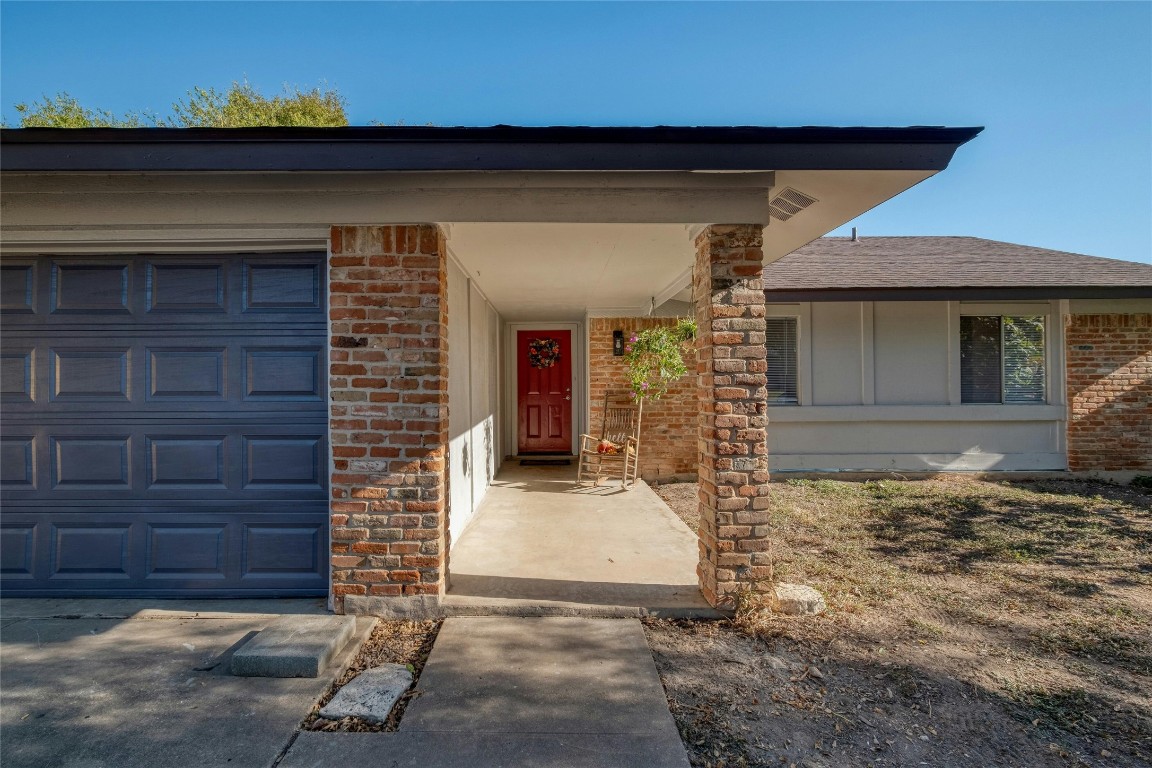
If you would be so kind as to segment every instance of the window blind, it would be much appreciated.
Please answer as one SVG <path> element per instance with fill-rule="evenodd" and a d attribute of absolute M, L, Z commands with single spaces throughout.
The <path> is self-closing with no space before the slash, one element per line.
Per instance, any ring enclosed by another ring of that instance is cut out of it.
<path fill-rule="evenodd" d="M 797 318 L 785 317 L 766 318 L 767 399 L 770 404 L 798 404 L 797 383 Z"/>
<path fill-rule="evenodd" d="M 997 316 L 966 316 L 960 317 L 961 339 L 961 403 L 1001 403 L 1001 318 Z"/>
<path fill-rule="evenodd" d="M 1003 317 L 1003 339 L 1004 403 L 1041 403 L 1045 401 L 1044 317 L 1040 316 Z"/>
<path fill-rule="evenodd" d="M 1046 400 L 1044 334 L 1045 320 L 1043 316 L 961 316 L 961 403 L 1042 403 Z"/>

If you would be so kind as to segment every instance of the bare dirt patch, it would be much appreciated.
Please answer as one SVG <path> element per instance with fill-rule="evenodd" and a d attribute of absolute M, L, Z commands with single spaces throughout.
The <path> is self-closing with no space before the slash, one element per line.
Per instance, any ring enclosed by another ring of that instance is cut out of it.
<path fill-rule="evenodd" d="M 730 622 L 646 622 L 647 632 L 680 730 L 695 766 L 1006 766 L 1149 766 L 1152 760 L 1152 495 L 1141 489 L 1068 481 L 998 482 L 947 475 L 933 480 L 854 483 L 825 480 L 772 484 L 775 569 L 778 580 L 812 584 L 826 595 L 831 610 L 823 617 L 776 617 L 747 606 Z M 661 485 L 656 491 L 683 517 L 695 511 L 695 485 Z"/>
<path fill-rule="evenodd" d="M 395 732 L 409 701 L 418 694 L 415 685 L 403 694 L 390 713 L 387 722 L 380 724 L 353 717 L 331 720 L 318 717 L 317 712 L 330 701 L 337 691 L 364 670 L 386 663 L 406 664 L 417 682 L 429 655 L 442 621 L 391 621 L 379 620 L 358 654 L 345 672 L 319 701 L 301 725 L 301 730 L 352 732 Z"/>

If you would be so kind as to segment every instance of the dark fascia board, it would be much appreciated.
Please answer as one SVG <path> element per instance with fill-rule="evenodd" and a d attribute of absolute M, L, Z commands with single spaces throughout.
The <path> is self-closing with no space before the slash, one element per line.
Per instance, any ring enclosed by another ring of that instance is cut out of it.
<path fill-rule="evenodd" d="M 517 170 L 654 171 L 716 170 L 944 170 L 958 147 L 978 135 L 983 128 L 914 127 L 901 128 L 763 127 L 530 127 L 497 126 L 480 128 L 388 127 L 218 129 L 0 129 L 0 170 L 7 172 L 107 172 L 222 171 L 245 172 L 330 171 L 513 171 Z"/>
<path fill-rule="evenodd" d="M 994 301 L 1030 300 L 1152 298 L 1152 286 L 1023 286 L 1017 287 L 860 288 L 811 290 L 764 290 L 767 303 L 855 301 Z"/>

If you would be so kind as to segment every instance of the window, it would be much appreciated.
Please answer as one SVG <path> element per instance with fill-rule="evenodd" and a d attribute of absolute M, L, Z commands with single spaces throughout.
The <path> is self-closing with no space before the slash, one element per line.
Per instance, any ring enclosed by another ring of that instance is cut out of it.
<path fill-rule="evenodd" d="M 961 403 L 1042 403 L 1046 401 L 1045 368 L 1045 316 L 979 316 L 973 315 L 960 318 L 961 386 Z"/>
<path fill-rule="evenodd" d="M 767 399 L 769 404 L 798 404 L 797 375 L 797 317 L 770 317 L 766 319 Z"/>

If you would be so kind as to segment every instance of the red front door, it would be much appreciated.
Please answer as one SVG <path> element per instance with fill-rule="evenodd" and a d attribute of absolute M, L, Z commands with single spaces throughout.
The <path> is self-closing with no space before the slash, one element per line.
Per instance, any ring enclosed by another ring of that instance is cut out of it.
<path fill-rule="evenodd" d="M 542 330 L 538 331 L 517 331 L 518 431 L 518 453 L 570 453 L 572 434 L 572 376 L 571 332 L 567 330 Z"/>

